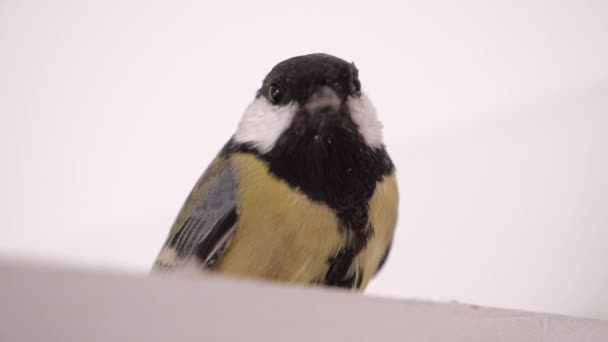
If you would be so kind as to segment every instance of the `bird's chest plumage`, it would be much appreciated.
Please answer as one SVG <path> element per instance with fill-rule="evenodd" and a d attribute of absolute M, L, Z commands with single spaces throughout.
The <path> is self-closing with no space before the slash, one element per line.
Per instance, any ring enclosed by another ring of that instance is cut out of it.
<path fill-rule="evenodd" d="M 230 246 L 214 268 L 218 271 L 236 275 L 249 276 L 306 284 L 315 283 L 363 288 L 374 273 L 392 237 L 396 215 L 396 182 L 380 182 L 373 196 L 361 208 L 353 207 L 353 213 L 341 213 L 321 202 L 312 200 L 304 193 L 271 173 L 267 164 L 250 153 L 234 153 L 230 158 L 239 180 L 238 196 L 240 205 L 236 230 Z M 359 216 L 361 232 L 357 233 L 345 225 L 345 215 Z M 351 284 L 334 283 L 332 277 L 344 279 Z M 363 245 L 353 249 L 354 245 L 360 243 L 358 234 L 364 235 Z"/>

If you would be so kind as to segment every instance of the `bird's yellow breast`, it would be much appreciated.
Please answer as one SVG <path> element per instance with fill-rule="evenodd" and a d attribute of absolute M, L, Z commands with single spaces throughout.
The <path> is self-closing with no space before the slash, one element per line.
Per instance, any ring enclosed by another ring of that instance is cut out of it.
<path fill-rule="evenodd" d="M 304 194 L 289 187 L 286 183 L 271 175 L 266 164 L 251 154 L 236 153 L 230 159 L 239 180 L 238 200 L 239 206 L 239 215 L 235 234 L 225 254 L 214 269 L 229 274 L 258 277 L 298 283 L 309 283 L 327 272 L 327 257 L 335 252 L 340 245 L 343 238 L 338 230 L 338 221 L 332 210 L 323 204 L 312 202 Z"/>
<path fill-rule="evenodd" d="M 398 204 L 399 200 L 397 182 L 395 173 L 384 177 L 383 182 L 378 182 L 374 193 L 369 203 L 368 220 L 373 230 L 372 235 L 365 248 L 360 252 L 355 261 L 355 264 L 360 265 L 363 270 L 361 290 L 365 288 L 378 269 L 380 263 L 392 241 L 398 217 Z"/>
<path fill-rule="evenodd" d="M 302 284 L 322 283 L 329 267 L 328 259 L 347 244 L 347 237 L 339 228 L 339 221 L 333 210 L 323 203 L 311 201 L 306 195 L 269 173 L 267 165 L 253 155 L 244 153 L 234 153 L 229 159 L 236 173 L 239 183 L 237 198 L 239 216 L 235 233 L 229 246 L 214 268 L 217 271 L 233 275 L 262 278 Z M 396 221 L 397 203 L 397 190 L 394 176 L 390 176 L 378 184 L 375 193 L 370 201 L 368 217 L 374 230 L 366 246 L 354 259 L 352 270 L 362 269 L 362 290 L 373 275 L 392 238 Z"/>

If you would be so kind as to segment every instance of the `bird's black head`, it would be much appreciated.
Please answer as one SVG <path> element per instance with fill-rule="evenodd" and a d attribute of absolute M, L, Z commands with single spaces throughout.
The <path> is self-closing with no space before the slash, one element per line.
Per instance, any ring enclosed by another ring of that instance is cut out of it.
<path fill-rule="evenodd" d="M 354 64 L 328 54 L 311 54 L 291 58 L 276 65 L 265 78 L 253 101 L 246 110 L 235 135 L 235 141 L 248 145 L 262 154 L 267 154 L 280 144 L 293 143 L 331 144 L 333 135 L 352 135 L 351 139 L 358 139 L 371 148 L 378 148 L 382 146 L 382 126 L 377 117 L 374 107 L 362 91 L 357 69 Z M 286 141 L 286 135 L 293 134 L 297 141 Z"/>
<path fill-rule="evenodd" d="M 291 58 L 275 66 L 265 78 L 262 86 L 257 95 L 264 97 L 271 103 L 278 105 L 285 105 L 292 101 L 303 107 L 310 101 L 320 97 L 320 91 L 328 96 L 333 95 L 342 102 L 346 100 L 348 96 L 360 97 L 361 86 L 358 76 L 358 71 L 354 64 L 327 54 L 313 54 Z M 331 95 L 329 91 L 335 92 Z"/>
<path fill-rule="evenodd" d="M 392 164 L 386 154 L 382 140 L 382 126 L 377 117 L 375 109 L 361 88 L 357 69 L 354 64 L 326 54 L 312 54 L 292 58 L 277 64 L 265 78 L 253 101 L 245 112 L 234 137 L 234 143 L 256 153 L 269 162 L 271 171 L 304 191 L 314 199 L 331 202 L 337 206 L 353 202 L 355 197 L 367 197 L 381 177 L 392 169 Z"/>

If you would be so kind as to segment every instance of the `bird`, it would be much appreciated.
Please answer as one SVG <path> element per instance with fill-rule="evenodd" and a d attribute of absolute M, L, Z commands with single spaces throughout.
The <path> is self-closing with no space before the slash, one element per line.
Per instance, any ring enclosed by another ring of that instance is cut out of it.
<path fill-rule="evenodd" d="M 363 291 L 385 262 L 390 251 L 397 222 L 399 196 L 395 167 L 383 142 L 382 124 L 370 99 L 362 90 L 357 66 L 330 54 L 315 53 L 290 58 L 275 65 L 265 77 L 252 102 L 247 106 L 233 135 L 219 152 L 195 184 L 178 214 L 152 268 L 153 273 L 195 273 L 216 272 L 227 276 L 310 286 L 324 286 L 341 288 L 356 292 Z"/>

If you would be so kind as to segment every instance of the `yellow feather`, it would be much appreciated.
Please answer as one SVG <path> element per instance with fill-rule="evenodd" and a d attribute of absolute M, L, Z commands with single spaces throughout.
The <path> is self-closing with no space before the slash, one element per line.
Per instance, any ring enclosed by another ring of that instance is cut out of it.
<path fill-rule="evenodd" d="M 358 255 L 356 263 L 362 266 L 364 271 L 361 289 L 364 289 L 377 270 L 380 262 L 392 240 L 397 221 L 398 205 L 398 191 L 397 182 L 395 174 L 384 177 L 384 180 L 378 183 L 374 194 L 370 201 L 368 215 L 373 231 L 371 238 L 362 252 Z"/>
<path fill-rule="evenodd" d="M 321 203 L 311 201 L 300 191 L 291 187 L 284 181 L 270 174 L 266 164 L 252 154 L 236 153 L 230 157 L 229 161 L 236 172 L 239 183 L 238 199 L 239 207 L 239 217 L 234 237 L 226 251 L 215 266 L 214 270 L 231 275 L 262 278 L 301 284 L 322 283 L 328 270 L 328 259 L 348 243 L 348 235 L 340 232 L 338 226 L 338 219 L 333 210 Z M 368 219 L 373 231 L 366 246 L 355 258 L 349 272 L 355 272 L 357 278 L 363 277 L 360 290 L 364 289 L 375 273 L 392 239 L 397 220 L 398 202 L 398 193 L 396 177 L 392 173 L 377 184 L 376 190 L 369 203 Z"/>
<path fill-rule="evenodd" d="M 267 165 L 251 154 L 235 153 L 231 158 L 232 165 L 237 173 L 239 181 L 238 201 L 239 205 L 239 217 L 235 234 L 231 243 L 226 252 L 216 265 L 215 270 L 229 274 L 278 280 L 287 282 L 307 284 L 317 280 L 321 281 L 328 269 L 327 258 L 336 253 L 337 249 L 345 243 L 344 238 L 338 231 L 338 219 L 330 208 L 320 203 L 312 202 L 303 193 L 290 187 L 283 181 L 270 174 Z"/>

